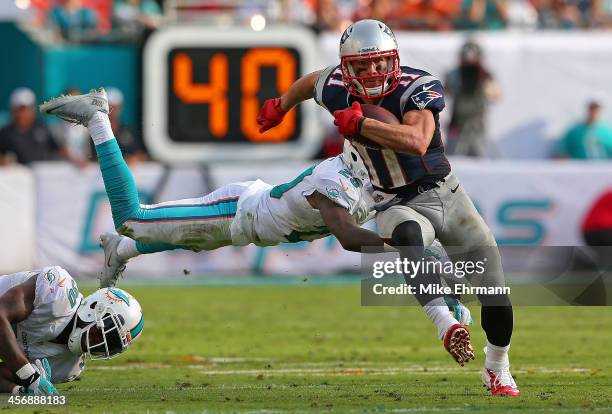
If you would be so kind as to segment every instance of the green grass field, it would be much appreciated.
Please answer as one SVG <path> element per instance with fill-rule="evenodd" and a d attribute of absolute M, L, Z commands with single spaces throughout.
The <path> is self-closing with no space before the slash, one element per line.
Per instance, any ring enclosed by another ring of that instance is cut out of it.
<path fill-rule="evenodd" d="M 360 307 L 359 286 L 314 286 L 306 282 L 302 286 L 166 287 L 122 286 L 140 300 L 145 313 L 145 332 L 127 354 L 109 362 L 90 362 L 81 380 L 57 386 L 70 403 L 62 409 L 36 408 L 37 413 L 54 412 L 253 412 L 264 413 L 287 412 L 408 412 L 484 412 L 612 412 L 612 308 L 566 307 L 562 308 L 524 307 L 515 309 L 515 331 L 511 356 L 513 372 L 523 394 L 520 398 L 491 397 L 481 385 L 484 337 L 479 325 L 479 310 L 472 309 L 478 324 L 472 330 L 477 359 L 464 368 L 459 367 L 444 350 L 432 326 L 418 307 Z"/>

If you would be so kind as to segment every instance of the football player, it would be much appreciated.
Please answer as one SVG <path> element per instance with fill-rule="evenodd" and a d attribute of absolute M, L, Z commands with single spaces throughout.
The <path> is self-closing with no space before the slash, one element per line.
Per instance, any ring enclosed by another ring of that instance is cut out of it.
<path fill-rule="evenodd" d="M 142 332 L 144 321 L 140 305 L 129 293 L 117 288 L 103 288 L 84 298 L 70 274 L 58 265 L 41 269 L 0 276 L 0 361 L 0 393 L 44 395 L 58 395 L 57 391 L 53 384 L 71 381 L 79 377 L 85 367 L 85 358 L 96 359 L 110 359 L 126 351 Z"/>
<path fill-rule="evenodd" d="M 505 282 L 499 254 L 494 237 L 455 175 L 445 155 L 440 132 L 439 114 L 444 107 L 444 90 L 439 80 L 425 71 L 401 65 L 394 33 L 384 23 L 374 20 L 361 20 L 349 26 L 340 38 L 340 63 L 306 75 L 299 79 L 280 97 L 265 101 L 257 118 L 261 133 L 278 125 L 289 110 L 302 101 L 312 98 L 334 116 L 334 123 L 346 138 L 361 136 L 371 141 L 351 139 L 367 168 L 373 186 L 381 200 L 376 218 L 381 237 L 399 249 L 402 257 L 415 262 L 422 258 L 424 249 L 437 237 L 444 246 L 459 247 L 475 260 L 487 260 L 487 273 L 480 283 L 489 286 L 503 286 Z M 482 305 L 481 324 L 487 336 L 486 355 L 482 379 L 493 395 L 519 395 L 519 390 L 510 373 L 508 353 L 513 326 L 513 313 L 508 295 L 479 296 Z M 474 357 L 468 330 L 442 310 L 442 298 L 439 294 L 418 293 L 416 297 L 437 326 L 448 352 L 462 365 Z M 392 125 L 364 117 L 360 107 L 361 103 L 376 104 L 391 112 L 401 121 L 401 125 Z M 438 275 L 421 274 L 406 280 L 415 286 L 440 282 Z"/>

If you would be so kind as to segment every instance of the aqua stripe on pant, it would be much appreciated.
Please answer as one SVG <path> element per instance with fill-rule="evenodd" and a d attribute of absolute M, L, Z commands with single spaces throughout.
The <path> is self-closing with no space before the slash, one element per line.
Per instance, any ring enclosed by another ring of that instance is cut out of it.
<path fill-rule="evenodd" d="M 238 197 L 227 197 L 207 202 L 198 202 L 199 199 L 182 200 L 143 207 L 139 202 L 137 187 L 131 172 L 123 158 L 117 142 L 113 139 L 96 146 L 96 150 L 106 190 L 110 203 L 115 227 L 119 233 L 124 234 L 137 240 L 137 248 L 142 253 L 149 253 L 180 248 L 191 249 L 195 247 L 191 240 L 185 244 L 177 244 L 176 233 L 180 233 L 182 222 L 186 228 L 196 222 L 202 229 L 202 233 L 207 233 L 223 222 L 232 221 L 237 211 Z M 144 233 L 147 237 L 139 237 Z"/>

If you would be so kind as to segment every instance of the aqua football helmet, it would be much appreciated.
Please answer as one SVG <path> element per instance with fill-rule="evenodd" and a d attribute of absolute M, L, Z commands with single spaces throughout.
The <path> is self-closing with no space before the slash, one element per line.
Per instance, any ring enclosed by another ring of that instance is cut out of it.
<path fill-rule="evenodd" d="M 133 296 L 121 289 L 112 287 L 101 289 L 83 299 L 77 310 L 77 317 L 75 318 L 73 330 L 69 337 L 68 344 L 70 351 L 77 355 L 86 354 L 93 360 L 100 359 L 111 359 L 126 351 L 130 344 L 141 335 L 144 324 L 144 319 L 140 305 Z M 79 320 L 86 325 L 81 327 L 76 326 Z"/>
<path fill-rule="evenodd" d="M 398 85 L 401 75 L 397 42 L 393 33 L 384 23 L 376 20 L 366 19 L 354 23 L 347 28 L 341 36 L 339 52 L 341 63 L 341 69 L 344 85 L 351 94 L 358 97 L 370 99 L 377 98 L 390 94 Z M 356 70 L 358 65 L 373 65 L 377 68 L 375 74 L 363 74 Z"/>

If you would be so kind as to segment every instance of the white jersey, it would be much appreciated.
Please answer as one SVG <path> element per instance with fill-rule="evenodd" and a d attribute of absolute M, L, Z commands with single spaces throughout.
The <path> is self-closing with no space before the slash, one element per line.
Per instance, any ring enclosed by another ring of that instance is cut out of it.
<path fill-rule="evenodd" d="M 260 180 L 251 183 L 239 199 L 236 217 L 231 226 L 232 240 L 234 244 L 241 245 L 252 243 L 262 246 L 275 245 L 284 242 L 310 241 L 328 236 L 330 232 L 326 226 L 319 212 L 310 205 L 305 197 L 317 191 L 348 211 L 360 225 L 373 217 L 372 205 L 370 193 L 371 189 L 369 181 L 365 182 L 355 177 L 340 156 L 326 160 L 309 168 L 290 182 L 275 186 L 267 184 Z"/>
<path fill-rule="evenodd" d="M 9 275 L 0 276 L 0 296 L 10 289 L 25 282 L 32 277 L 36 277 L 35 295 L 32 312 L 26 319 L 13 325 L 14 332 L 19 346 L 30 361 L 38 359 L 47 358 L 52 370 L 52 382 L 57 383 L 70 381 L 78 377 L 84 368 L 84 357 L 75 355 L 69 351 L 67 345 L 50 342 L 58 337 L 72 319 L 83 297 L 79 291 L 75 281 L 67 271 L 57 265 L 38 270 L 22 272 Z"/>

